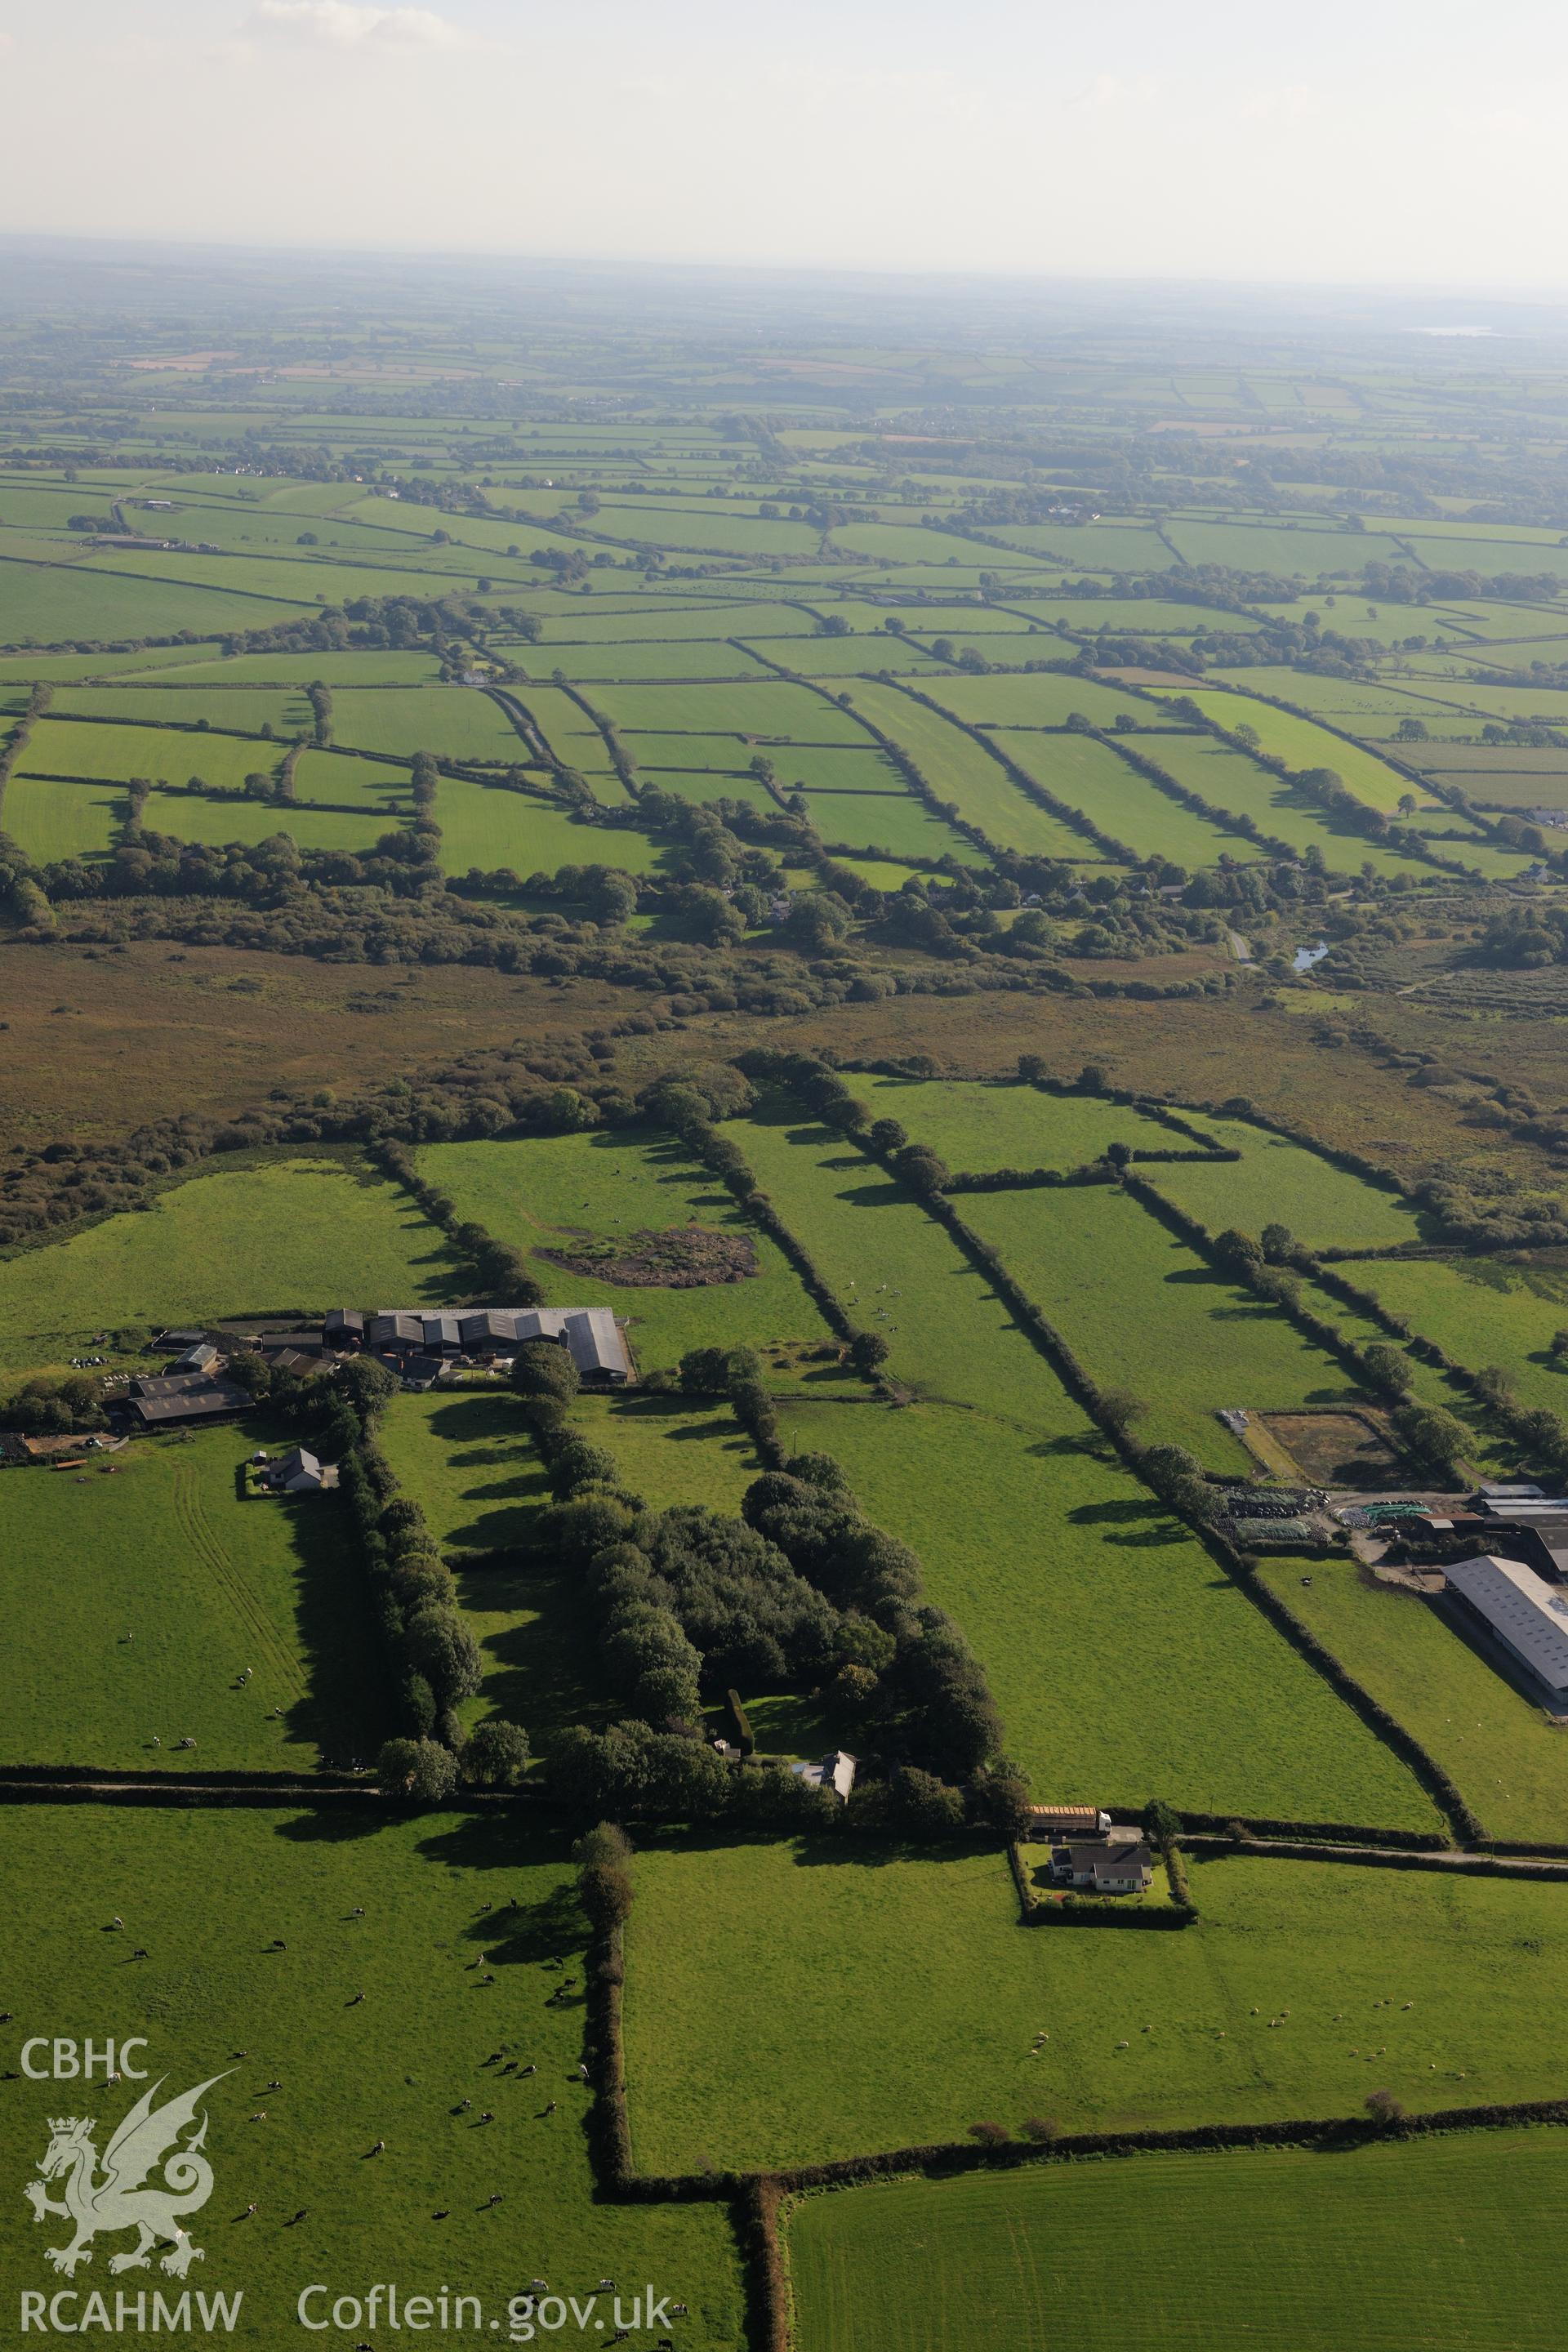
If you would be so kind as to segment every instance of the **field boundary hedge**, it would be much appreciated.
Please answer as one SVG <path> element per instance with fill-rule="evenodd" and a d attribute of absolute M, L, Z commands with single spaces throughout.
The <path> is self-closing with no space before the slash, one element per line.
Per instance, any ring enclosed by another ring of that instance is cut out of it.
<path fill-rule="evenodd" d="M 907 1185 L 910 1196 L 948 1230 L 957 1245 L 991 1284 L 1019 1326 L 1132 1475 L 1158 1495 L 1276 1627 L 1411 1771 L 1460 1841 L 1485 1838 L 1486 1832 L 1452 1780 L 1418 1740 L 1384 1707 L 1258 1575 L 1255 1562 L 1217 1528 L 1149 1477 L 1145 1454 L 1116 1417 L 1107 1412 L 1100 1388 L 1059 1332 L 1019 1285 L 998 1253 L 978 1236 L 942 1193 Z M 905 1181 L 896 1165 L 880 1158 L 858 1127 L 838 1125 L 827 1089 L 819 1084 L 815 1113 L 898 1181 Z M 774 1056 L 772 1064 L 783 1082 L 800 1089 L 803 1080 L 819 1068 L 821 1080 L 836 1080 L 846 1102 L 864 1122 L 864 1109 L 826 1065 L 816 1066 L 806 1056 Z M 1135 1194 L 1145 1189 L 1163 1208 L 1169 1206 L 1152 1186 L 1124 1171 L 1123 1181 Z M 1190 1223 L 1207 1256 L 1212 1246 L 1206 1230 L 1177 1211 L 1178 1231 Z"/>
<path fill-rule="evenodd" d="M 1375 749 L 1371 741 L 1354 736 L 1328 718 L 1252 686 L 1236 689 L 1268 706 L 1309 723 L 1352 748 L 1370 754 L 1428 796 L 1437 799 L 1450 813 L 1468 816 L 1482 824 L 1493 846 L 1531 856 L 1537 855 L 1509 837 L 1468 798 L 1425 770 L 1417 769 L 1380 743 Z M 1446 871 L 1468 874 L 1474 870 L 1464 866 L 1462 859 L 1449 859 L 1429 853 L 1429 862 Z M 1544 862 L 1563 866 L 1564 854 L 1544 841 L 1541 854 Z"/>
<path fill-rule="evenodd" d="M 1454 1852 L 1439 1853 L 1252 1837 L 1236 1838 L 1223 1833 L 1189 1832 L 1195 1849 L 1211 1857 L 1250 1854 L 1269 1858 L 1474 1876 L 1542 1880 L 1561 1883 L 1568 1879 L 1568 1862 L 1540 1855 L 1528 1858 L 1507 1857 L 1489 1853 Z"/>
<path fill-rule="evenodd" d="M 910 754 L 872 719 L 850 704 L 852 716 L 897 769 L 913 797 L 933 815 L 948 824 L 999 868 L 1006 855 L 976 822 L 963 815 L 956 803 L 943 800 Z M 837 710 L 844 707 L 829 688 L 757 651 L 753 656 L 779 677 L 803 687 Z"/>
<path fill-rule="evenodd" d="M 968 2141 L 924 2144 L 866 2156 L 783 2168 L 766 2176 L 785 2196 L 817 2189 L 848 2188 L 906 2174 L 937 2176 L 1093 2158 L 1281 2147 L 1353 2147 L 1393 2138 L 1433 2137 L 1450 2132 L 1542 2125 L 1568 2126 L 1568 2098 L 1428 2111 L 1387 2126 L 1361 2116 L 1063 2135 L 1044 2145 L 1016 2140 L 990 2145 Z"/>
<path fill-rule="evenodd" d="M 1111 862 L 1136 868 L 1143 862 L 1130 845 L 1103 831 L 1085 811 L 1041 784 L 979 729 L 962 719 L 900 676 L 883 672 L 877 682 L 892 688 L 963 733 L 1001 767 L 1023 795 L 1095 844 Z"/>

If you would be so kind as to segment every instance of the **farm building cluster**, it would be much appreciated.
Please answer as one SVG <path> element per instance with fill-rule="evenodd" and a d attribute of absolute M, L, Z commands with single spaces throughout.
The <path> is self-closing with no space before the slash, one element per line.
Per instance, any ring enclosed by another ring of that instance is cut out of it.
<path fill-rule="evenodd" d="M 251 1322 L 165 1330 L 157 1344 L 164 1359 L 160 1370 L 119 1377 L 105 1403 L 113 1437 L 31 1436 L 0 1431 L 0 1463 L 51 1462 L 140 1434 L 197 1428 L 253 1411 L 256 1398 L 233 1370 L 237 1356 L 259 1355 L 271 1370 L 306 1377 L 361 1354 L 383 1362 L 406 1391 L 426 1391 L 468 1371 L 505 1372 L 521 1345 L 547 1340 L 567 1350 L 584 1386 L 605 1390 L 623 1388 L 637 1377 L 623 1326 L 610 1308 L 478 1307 L 443 1314 L 414 1309 L 332 1309 L 318 1323 L 261 1328 Z"/>
<path fill-rule="evenodd" d="M 631 1356 L 621 1324 L 608 1308 L 515 1308 L 487 1307 L 437 1315 L 419 1310 L 333 1308 L 318 1326 L 261 1330 L 237 1326 L 166 1332 L 162 1344 L 179 1350 L 160 1374 L 136 1374 L 115 1412 L 133 1431 L 190 1426 L 246 1412 L 253 1402 L 248 1391 L 227 1376 L 232 1358 L 242 1351 L 258 1353 L 275 1369 L 308 1375 L 350 1355 L 367 1354 L 387 1365 L 405 1389 L 424 1391 L 461 1370 L 505 1370 L 519 1346 L 532 1340 L 550 1340 L 567 1349 L 584 1385 L 622 1387 L 634 1378 Z"/>

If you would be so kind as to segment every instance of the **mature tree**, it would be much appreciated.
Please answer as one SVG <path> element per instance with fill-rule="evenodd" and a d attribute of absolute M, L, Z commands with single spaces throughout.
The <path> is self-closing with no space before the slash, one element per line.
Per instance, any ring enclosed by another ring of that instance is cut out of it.
<path fill-rule="evenodd" d="M 462 1776 L 470 1785 L 484 1788 L 510 1788 L 516 1786 L 525 1771 L 531 1755 L 529 1738 L 521 1727 L 503 1718 L 496 1718 L 479 1725 L 464 1745 L 460 1759 Z"/>
<path fill-rule="evenodd" d="M 443 1745 L 430 1738 L 392 1738 L 380 1750 L 377 1767 L 378 1786 L 384 1794 L 403 1797 L 416 1803 L 426 1805 L 437 1803 L 452 1793 L 458 1780 L 458 1761 Z"/>
<path fill-rule="evenodd" d="M 952 1834 L 963 1826 L 965 1807 L 962 1791 L 931 1774 L 909 1765 L 900 1769 L 892 1794 L 892 1814 L 900 1828 L 913 1838 L 935 1839 Z"/>
<path fill-rule="evenodd" d="M 482 1679 L 482 1658 L 475 1636 L 465 1621 L 453 1610 L 428 1602 L 414 1612 L 404 1631 L 405 1646 L 411 1665 L 427 1680 L 440 1711 L 450 1707 L 478 1690 Z"/>
<path fill-rule="evenodd" d="M 572 1851 L 578 1866 L 578 1896 L 592 1924 L 603 1935 L 623 1926 L 631 1910 L 634 1889 L 628 1866 L 633 1850 L 629 1840 L 617 1824 L 605 1821 L 578 1839 Z"/>
<path fill-rule="evenodd" d="M 510 1383 L 514 1392 L 525 1398 L 552 1398 L 566 1402 L 575 1397 L 580 1388 L 580 1375 L 568 1348 L 548 1338 L 525 1340 L 515 1350 Z"/>
<path fill-rule="evenodd" d="M 1414 1385 L 1414 1372 L 1408 1358 L 1403 1349 L 1387 1341 L 1370 1342 L 1363 1350 L 1362 1361 L 1369 1377 L 1384 1394 L 1398 1397 L 1405 1395 Z"/>
<path fill-rule="evenodd" d="M 1100 1391 L 1099 1401 L 1100 1417 L 1118 1433 L 1123 1432 L 1147 1414 L 1148 1407 L 1146 1402 L 1131 1390 L 1121 1388 Z"/>

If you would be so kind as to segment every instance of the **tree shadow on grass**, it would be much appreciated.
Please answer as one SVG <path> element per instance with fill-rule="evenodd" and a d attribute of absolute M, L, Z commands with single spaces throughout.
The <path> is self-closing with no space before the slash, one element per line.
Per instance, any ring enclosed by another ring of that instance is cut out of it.
<path fill-rule="evenodd" d="M 965 1862 L 983 1853 L 992 1854 L 1005 1869 L 1005 1857 L 999 1852 L 994 1835 L 953 1838 L 937 1843 L 847 1833 L 843 1835 L 795 1839 L 791 1857 L 796 1866 L 807 1869 L 847 1866 L 879 1870 L 895 1863 L 918 1863 L 923 1867 Z"/>
<path fill-rule="evenodd" d="M 515 1623 L 478 1630 L 484 1658 L 483 1700 L 486 1709 L 522 1725 L 531 1733 L 570 1723 L 604 1721 L 608 1710 L 592 1643 L 575 1591 L 563 1576 L 511 1557 L 464 1565 L 457 1571 L 460 1605 L 477 1617 L 516 1616 Z"/>
<path fill-rule="evenodd" d="M 1086 1457 L 1105 1461 L 1115 1459 L 1115 1450 L 1109 1439 L 1092 1425 L 1081 1431 L 1064 1433 L 1027 1444 L 1026 1453 L 1034 1458 L 1047 1459 L 1055 1457 Z"/>
<path fill-rule="evenodd" d="M 485 1958 L 494 1966 L 537 1966 L 559 1958 L 579 1958 L 589 1938 L 589 1926 L 577 1899 L 574 1884 L 565 1880 L 534 1902 L 504 1898 L 487 1912 L 475 1916 L 460 1930 L 464 1940 L 482 1948 Z M 561 1998 L 555 2005 L 566 2008 L 582 2000 L 581 1985 L 574 1994 Z"/>
<path fill-rule="evenodd" d="M 1126 1549 L 1157 1549 L 1179 1546 L 1189 1540 L 1188 1529 L 1167 1516 L 1159 1525 L 1135 1530 L 1108 1533 L 1102 1538 L 1107 1544 Z"/>
<path fill-rule="evenodd" d="M 1163 1549 L 1189 1541 L 1189 1532 L 1157 1499 L 1129 1497 L 1077 1507 L 1067 1515 L 1070 1523 L 1099 1529 L 1102 1543 L 1124 1549 Z"/>
<path fill-rule="evenodd" d="M 347 1844 L 363 1843 L 384 1832 L 393 1826 L 396 1816 L 389 1810 L 370 1804 L 350 1802 L 322 1807 L 290 1816 L 276 1824 L 274 1833 L 288 1842 L 304 1844 Z"/>
<path fill-rule="evenodd" d="M 1135 1496 L 1101 1502 L 1077 1506 L 1067 1514 L 1070 1524 L 1085 1526 L 1121 1525 L 1154 1517 L 1168 1517 L 1159 1504 Z"/>
<path fill-rule="evenodd" d="M 389 1730 L 379 1677 L 364 1675 L 358 1667 L 377 1639 L 345 1498 L 328 1493 L 294 1498 L 257 1498 L 244 1507 L 283 1513 L 297 1566 L 295 1591 L 295 1641 L 308 1680 L 307 1691 L 288 1707 L 283 1717 L 286 1747 L 307 1746 L 342 1767 L 352 1759 L 373 1757 Z"/>

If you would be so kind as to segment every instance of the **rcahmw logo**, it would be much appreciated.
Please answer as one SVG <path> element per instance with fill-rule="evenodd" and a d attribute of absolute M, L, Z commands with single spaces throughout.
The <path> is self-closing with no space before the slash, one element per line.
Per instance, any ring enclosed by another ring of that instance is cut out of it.
<path fill-rule="evenodd" d="M 45 2262 L 69 2279 L 92 2260 L 94 2239 L 134 2231 L 136 2242 L 108 2258 L 110 2274 L 152 2269 L 154 2248 L 167 2246 L 157 2261 L 162 2272 L 181 2282 L 205 2252 L 192 2240 L 185 2223 L 210 2200 L 215 2178 L 205 2147 L 209 2122 L 202 2100 L 225 2076 L 220 2074 L 158 2104 L 165 2077 L 152 2084 L 112 2129 L 100 2158 L 97 2118 L 75 2114 L 49 2116 L 47 2144 L 24 2192 L 37 2224 L 56 2220 L 71 2225 L 69 2240 L 42 2248 Z M 117 2291 L 113 2297 L 69 2291 L 22 2293 L 21 2331 L 79 2333 L 90 2329 L 189 2331 L 192 2294 Z M 37 2038 L 23 2045 L 23 2070 L 34 2079 L 89 2079 L 100 2067 L 109 2082 L 146 2079 L 146 2070 L 130 2063 L 146 2048 L 137 2038 L 116 2045 Z M 239 2315 L 243 2294 L 195 2296 L 200 2328 L 232 2330 Z"/>

